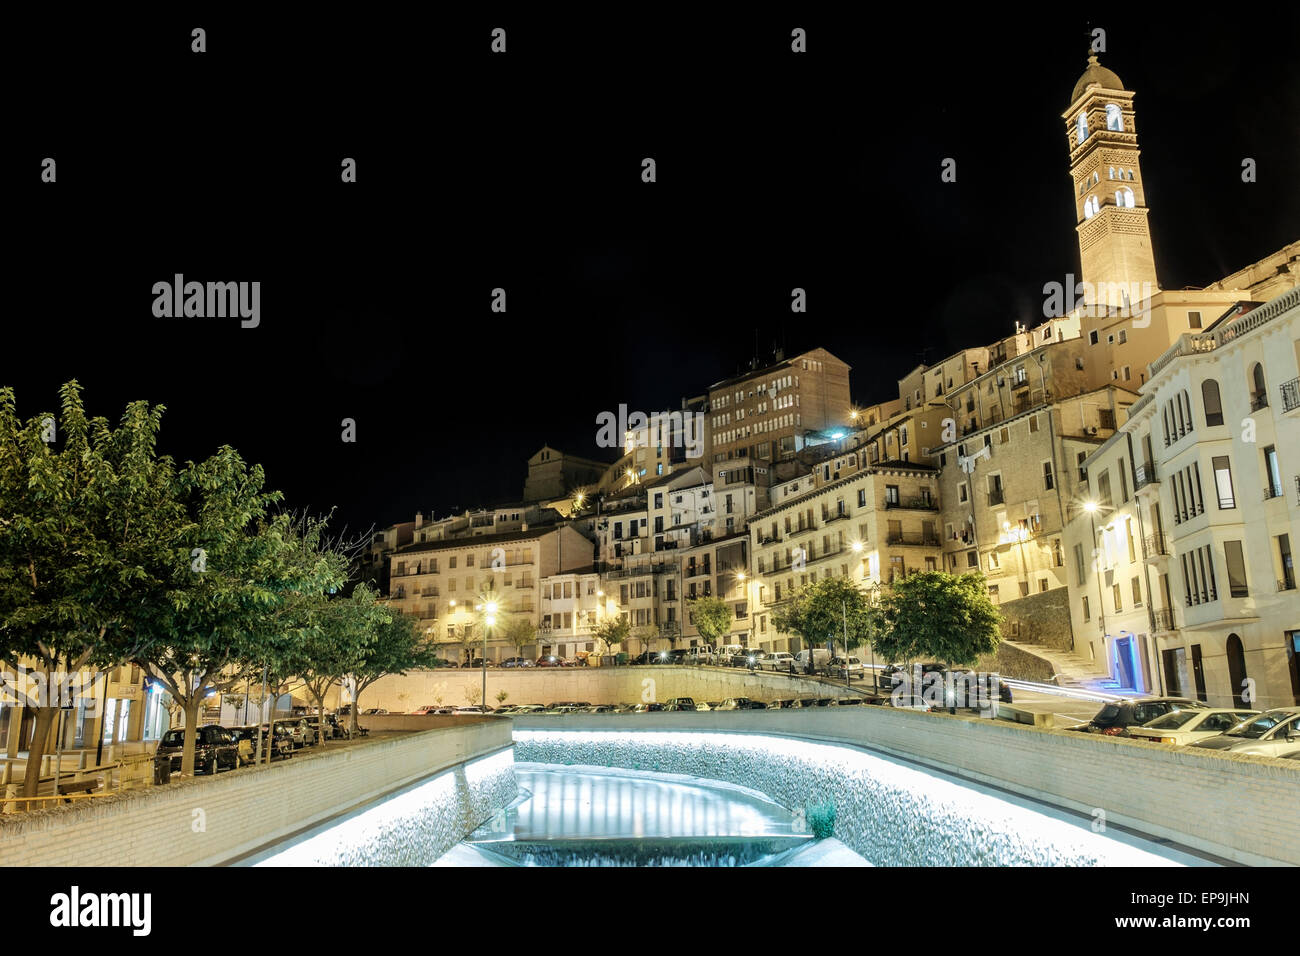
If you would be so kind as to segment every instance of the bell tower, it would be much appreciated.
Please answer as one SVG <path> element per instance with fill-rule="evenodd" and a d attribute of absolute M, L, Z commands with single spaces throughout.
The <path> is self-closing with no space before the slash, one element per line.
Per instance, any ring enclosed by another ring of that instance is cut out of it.
<path fill-rule="evenodd" d="M 1087 68 L 1075 85 L 1068 109 L 1061 115 L 1065 123 L 1077 219 L 1076 229 L 1081 254 L 1081 280 L 1095 286 L 1094 300 L 1122 308 L 1134 304 L 1159 289 L 1154 264 L 1133 106 L 1134 93 L 1126 90 L 1116 74 L 1099 63 L 1096 55 L 1089 55 Z"/>

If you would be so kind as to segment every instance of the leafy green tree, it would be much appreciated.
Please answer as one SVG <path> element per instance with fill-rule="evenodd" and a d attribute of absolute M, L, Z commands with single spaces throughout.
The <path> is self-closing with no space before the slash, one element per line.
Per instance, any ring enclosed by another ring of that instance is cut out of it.
<path fill-rule="evenodd" d="M 496 632 L 509 643 L 516 651 L 516 656 L 522 656 L 525 649 L 536 644 L 537 640 L 537 628 L 525 614 L 510 614 L 502 627 Z"/>
<path fill-rule="evenodd" d="M 107 668 L 129 661 L 158 635 L 151 621 L 153 609 L 164 600 L 173 566 L 189 560 L 177 546 L 186 530 L 185 515 L 174 498 L 175 466 L 170 458 L 158 456 L 155 445 L 164 408 L 137 401 L 128 405 L 116 429 L 106 419 L 87 417 L 78 382 L 70 381 L 60 389 L 61 412 L 39 414 L 24 422 L 19 417 L 13 388 L 0 388 L 0 657 L 31 667 L 49 689 L 30 702 L 34 728 L 22 795 L 36 795 L 41 764 L 59 707 L 58 687 L 87 667 Z"/>
<path fill-rule="evenodd" d="M 957 575 L 942 571 L 926 571 L 912 574 L 896 582 L 883 596 L 881 606 L 881 630 L 876 647 L 887 659 L 909 661 L 924 657 L 952 665 L 970 665 L 981 655 L 996 651 L 999 642 L 1001 615 L 989 598 L 985 577 L 978 572 Z"/>
<path fill-rule="evenodd" d="M 405 674 L 409 670 L 435 667 L 438 657 L 435 647 L 420 631 L 418 619 L 386 606 L 381 606 L 381 611 L 371 621 L 373 639 L 366 644 L 359 658 L 342 678 L 343 684 L 348 690 L 352 700 L 351 730 L 354 735 L 358 732 L 359 697 L 363 691 L 384 676 Z"/>
<path fill-rule="evenodd" d="M 391 611 L 377 603 L 375 592 L 364 585 L 358 585 L 347 597 L 322 595 L 317 609 L 313 614 L 314 626 L 306 635 L 306 666 L 300 677 L 314 700 L 321 718 L 322 744 L 325 730 L 324 703 L 329 690 L 355 671 L 376 638 L 379 620 L 391 618 Z"/>
<path fill-rule="evenodd" d="M 846 651 L 871 642 L 877 627 L 877 616 L 865 593 L 850 581 L 842 578 L 824 578 L 801 589 L 773 614 L 773 622 L 778 632 L 799 635 L 804 647 L 810 649 L 819 645 L 833 645 L 837 641 L 846 645 Z M 807 673 L 813 673 L 813 656 L 810 652 L 806 668 Z"/>
<path fill-rule="evenodd" d="M 688 603 L 697 630 L 705 643 L 715 646 L 729 633 L 733 618 L 732 610 L 729 604 L 716 597 L 706 596 Z"/>
<path fill-rule="evenodd" d="M 602 645 L 602 654 L 613 654 L 615 647 L 629 640 L 631 633 L 631 625 L 620 616 L 608 618 L 597 626 L 593 631 L 593 637 Z"/>

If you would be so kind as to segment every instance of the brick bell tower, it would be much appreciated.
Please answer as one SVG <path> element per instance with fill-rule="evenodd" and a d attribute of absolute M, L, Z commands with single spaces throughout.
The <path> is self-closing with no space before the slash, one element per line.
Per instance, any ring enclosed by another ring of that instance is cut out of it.
<path fill-rule="evenodd" d="M 1074 87 L 1069 106 L 1061 116 L 1065 122 L 1077 219 L 1077 230 L 1081 259 L 1081 280 L 1114 289 L 1154 291 L 1159 288 L 1154 263 L 1133 106 L 1134 93 L 1125 89 L 1117 74 L 1099 64 L 1097 55 L 1089 55 L 1087 68 Z M 1116 306 L 1130 304 L 1116 299 L 1112 292 L 1109 304 Z"/>

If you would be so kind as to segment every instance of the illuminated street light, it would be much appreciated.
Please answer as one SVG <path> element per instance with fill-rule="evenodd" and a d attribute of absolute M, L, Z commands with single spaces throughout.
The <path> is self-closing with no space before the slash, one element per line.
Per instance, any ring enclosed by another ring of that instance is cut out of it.
<path fill-rule="evenodd" d="M 859 541 L 853 541 L 851 545 L 852 551 L 856 553 L 861 553 L 864 548 L 863 542 Z"/>

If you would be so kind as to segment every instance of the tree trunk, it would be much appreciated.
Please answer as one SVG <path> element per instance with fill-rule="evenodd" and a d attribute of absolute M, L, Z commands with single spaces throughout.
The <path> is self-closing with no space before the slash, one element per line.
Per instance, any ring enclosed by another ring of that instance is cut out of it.
<path fill-rule="evenodd" d="M 350 720 L 350 733 L 353 738 L 357 737 L 359 733 L 359 726 L 358 722 L 359 710 L 359 695 L 363 688 L 361 682 L 357 681 L 353 685 L 351 689 L 352 702 Z"/>
<path fill-rule="evenodd" d="M 34 714 L 32 742 L 28 751 L 28 756 L 24 778 L 23 796 L 37 796 L 41 766 L 45 753 L 50 730 L 59 712 L 58 707 L 30 707 Z"/>
<path fill-rule="evenodd" d="M 197 737 L 198 719 L 198 714 L 203 702 L 203 698 L 199 692 L 194 692 L 183 705 L 183 710 L 185 723 L 182 764 L 181 772 L 186 775 L 193 776 L 195 771 L 195 749 Z M 204 685 L 200 684 L 200 691 Z"/>
<path fill-rule="evenodd" d="M 325 719 L 324 704 L 324 694 L 317 694 L 313 690 L 313 697 L 316 699 L 318 707 L 318 746 L 323 750 L 326 742 L 328 725 Z"/>

